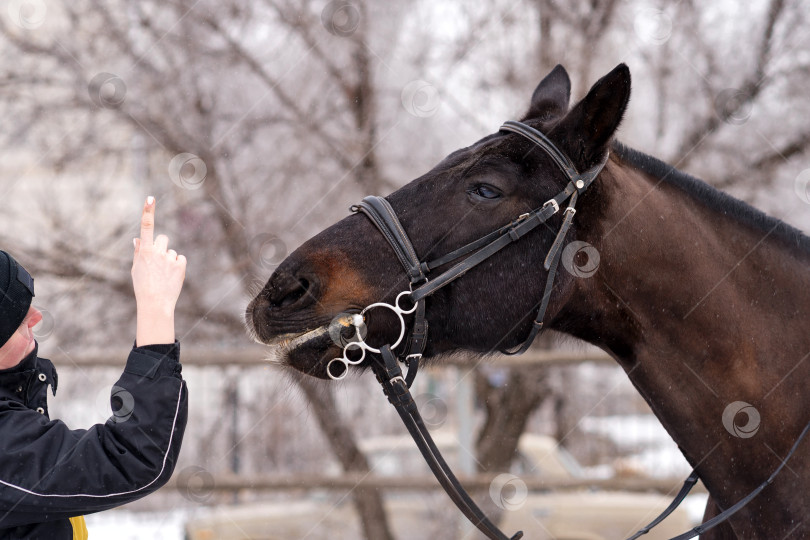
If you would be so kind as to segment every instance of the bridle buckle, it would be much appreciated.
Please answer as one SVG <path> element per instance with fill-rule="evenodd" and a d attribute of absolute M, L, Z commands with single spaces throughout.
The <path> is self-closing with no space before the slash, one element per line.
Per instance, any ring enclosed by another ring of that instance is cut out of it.
<path fill-rule="evenodd" d="M 544 209 L 549 206 L 553 206 L 555 215 L 559 210 L 559 205 L 555 199 L 551 199 L 544 203 L 544 204 L 542 208 Z"/>

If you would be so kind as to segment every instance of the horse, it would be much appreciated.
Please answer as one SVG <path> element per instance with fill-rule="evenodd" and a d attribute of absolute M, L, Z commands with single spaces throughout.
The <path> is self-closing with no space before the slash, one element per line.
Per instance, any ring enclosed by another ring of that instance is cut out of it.
<path fill-rule="evenodd" d="M 617 142 L 615 135 L 630 101 L 630 69 L 622 63 L 595 83 L 581 100 L 570 107 L 571 82 L 563 66 L 557 66 L 537 85 L 522 123 L 542 133 L 581 170 L 591 169 L 608 157 L 589 189 L 582 193 L 564 236 L 565 247 L 541 325 L 600 347 L 616 360 L 698 474 L 709 493 L 704 519 L 710 519 L 757 488 L 785 459 L 794 444 L 800 442 L 786 469 L 732 517 L 700 537 L 761 539 L 810 537 L 810 442 L 801 442 L 800 432 L 810 418 L 810 394 L 803 390 L 810 374 L 810 335 L 805 326 L 810 305 L 810 238 L 786 224 L 657 159 Z M 389 244 L 367 217 L 355 212 L 308 240 L 281 263 L 246 310 L 247 325 L 257 341 L 274 347 L 281 362 L 313 377 L 328 378 L 328 363 L 342 353 L 341 341 L 334 336 L 335 321 L 377 302 L 395 303 L 410 284 Z M 547 202 L 569 182 L 551 155 L 518 133 L 501 130 L 449 155 L 431 170 L 386 197 L 421 260 L 452 251 L 506 225 Z M 450 352 L 469 351 L 474 359 L 518 347 L 533 331 L 535 315 L 549 272 L 543 263 L 568 215 L 558 211 L 548 221 L 425 298 L 429 333 L 423 358 L 437 361 Z M 381 343 L 392 343 L 400 327 L 395 316 L 369 319 L 366 331 Z M 357 363 L 361 370 L 372 362 L 372 354 Z"/>

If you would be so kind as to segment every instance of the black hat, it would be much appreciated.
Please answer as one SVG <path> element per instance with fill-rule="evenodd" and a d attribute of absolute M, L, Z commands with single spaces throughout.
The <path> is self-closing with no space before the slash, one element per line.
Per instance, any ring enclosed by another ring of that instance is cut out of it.
<path fill-rule="evenodd" d="M 9 254 L 0 249 L 0 346 L 4 345 L 12 336 L 22 323 L 28 312 L 34 293 L 34 280 L 26 270 Z"/>

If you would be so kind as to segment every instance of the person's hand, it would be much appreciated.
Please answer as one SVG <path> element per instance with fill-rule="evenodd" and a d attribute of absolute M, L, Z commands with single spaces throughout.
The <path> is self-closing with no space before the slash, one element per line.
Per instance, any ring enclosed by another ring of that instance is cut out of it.
<path fill-rule="evenodd" d="M 140 238 L 134 240 L 135 246 L 133 264 L 131 272 L 137 307 L 137 320 L 136 345 L 141 346 L 153 344 L 169 344 L 174 342 L 174 310 L 185 277 L 186 265 L 185 257 L 168 248 L 169 237 L 162 235 L 154 236 L 155 201 L 153 197 L 148 197 L 142 213 Z"/>

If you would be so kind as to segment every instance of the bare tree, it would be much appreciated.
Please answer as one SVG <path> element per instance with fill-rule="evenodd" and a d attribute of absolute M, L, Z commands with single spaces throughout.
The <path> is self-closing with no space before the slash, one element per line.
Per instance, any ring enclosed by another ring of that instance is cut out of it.
<path fill-rule="evenodd" d="M 240 307 L 224 302 L 238 292 L 247 297 L 253 278 L 266 277 L 286 252 L 286 241 L 263 231 L 294 227 L 302 212 L 299 205 L 268 214 L 267 204 L 256 204 L 255 192 L 269 193 L 295 175 L 295 182 L 329 187 L 317 177 L 350 176 L 353 189 L 383 191 L 386 184 L 376 158 L 377 137 L 372 57 L 367 42 L 370 23 L 364 3 L 334 2 L 321 10 L 309 3 L 268 2 L 253 6 L 238 2 L 204 3 L 180 0 L 168 3 L 144 2 L 113 7 L 96 2 L 65 4 L 53 34 L 44 36 L 4 21 L 0 28 L 6 49 L 25 59 L 19 64 L 5 63 L 2 75 L 5 105 L 9 106 L 22 90 L 38 94 L 18 132 L 8 134 L 44 145 L 53 123 L 35 122 L 41 118 L 81 120 L 50 162 L 63 168 L 97 158 L 144 161 L 147 169 L 167 170 L 175 185 L 165 182 L 148 186 L 160 198 L 164 216 L 176 216 L 180 219 L 168 225 L 181 245 L 190 236 L 201 249 L 193 256 L 206 260 L 206 272 L 190 272 L 179 308 L 183 326 L 208 339 L 244 335 Z M 101 239 L 75 246 L 76 228 L 70 212 L 49 214 L 54 222 L 38 246 L 12 243 L 30 259 L 32 271 L 39 276 L 72 280 L 90 280 L 120 298 L 130 296 L 130 287 L 119 265 L 100 267 L 96 245 L 123 245 L 131 229 L 122 218 Z M 352 429 L 335 419 L 330 387 L 314 393 L 312 384 L 300 383 L 338 456 L 348 471 L 369 470 L 355 443 Z M 378 492 L 358 489 L 355 496 L 367 538 L 391 538 Z M 275 55 L 292 49 L 308 60 L 268 61 L 258 37 L 267 32 L 286 34 Z M 332 103 L 323 103 L 324 88 L 337 87 Z M 300 140 L 306 140 L 308 159 L 302 164 Z M 254 105 L 244 108 L 240 102 L 247 97 Z M 114 66 L 95 74 L 95 66 Z M 132 148 L 136 134 L 140 145 Z"/>
<path fill-rule="evenodd" d="M 724 188 L 758 188 L 794 176 L 798 160 L 806 158 L 810 135 L 803 119 L 810 112 L 805 90 L 810 73 L 807 11 L 801 0 L 761 0 L 719 15 L 711 3 L 590 0 L 563 3 L 552 0 L 464 2 L 404 2 L 264 0 L 260 2 L 171 0 L 134 2 L 87 0 L 45 5 L 45 12 L 21 12 L 0 18 L 0 107 L 6 120 L 0 134 L 7 169 L 19 160 L 17 174 L 0 178 L 0 198 L 5 202 L 0 244 L 22 255 L 33 272 L 51 284 L 54 316 L 59 318 L 53 342 L 81 339 L 84 344 L 99 344 L 131 327 L 133 308 L 126 266 L 139 198 L 149 192 L 158 196 L 163 226 L 190 257 L 190 273 L 178 309 L 181 338 L 205 343 L 236 343 L 244 340 L 242 311 L 253 287 L 265 280 L 291 248 L 345 214 L 346 207 L 366 193 L 386 193 L 423 172 L 450 151 L 494 130 L 502 119 L 519 115 L 538 80 L 557 62 L 567 65 L 577 97 L 594 78 L 620 61 L 630 62 L 634 78 L 634 100 L 620 138 Z M 478 446 L 480 460 L 488 470 L 506 470 L 528 418 L 549 393 L 545 373 L 532 371 L 528 375 L 510 372 L 506 379 L 524 389 L 518 400 L 478 375 L 479 393 L 485 416 Z M 367 469 L 350 426 L 334 416 L 333 395 L 305 383 L 301 387 L 345 470 Z M 357 502 L 368 538 L 389 538 L 380 499 L 359 489 Z M 104 320 L 105 336 L 86 332 L 90 321 Z M 33 188 L 35 175 L 53 177 L 44 188 Z"/>

